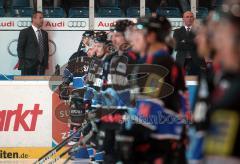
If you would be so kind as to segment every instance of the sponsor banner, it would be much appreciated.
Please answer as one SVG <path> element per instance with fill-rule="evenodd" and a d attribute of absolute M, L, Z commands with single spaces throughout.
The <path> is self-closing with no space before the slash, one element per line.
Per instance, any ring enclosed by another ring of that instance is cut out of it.
<path fill-rule="evenodd" d="M 110 30 L 110 27 L 114 26 L 114 23 L 118 20 L 128 19 L 133 21 L 135 22 L 138 20 L 135 18 L 95 18 L 94 21 L 95 19 L 95 24 L 94 29 L 97 30 Z"/>
<path fill-rule="evenodd" d="M 58 144 L 64 139 L 69 136 L 69 129 L 68 125 L 69 113 L 69 105 L 59 99 L 57 92 L 50 91 L 49 85 L 49 81 L 0 81 L 0 90 L 1 88 L 0 101 L 0 160 L 6 158 L 6 155 L 9 158 L 37 158 L 39 157 L 50 149 L 53 141 L 54 145 Z M 197 81 L 186 81 L 188 88 L 194 88 L 189 91 L 190 97 L 194 97 L 197 85 Z"/>
<path fill-rule="evenodd" d="M 89 19 L 87 18 L 45 18 L 44 21 L 43 29 L 46 30 L 88 30 L 89 28 Z M 5 17 L 0 19 L 0 30 L 21 30 L 27 27 L 31 26 L 31 18 L 9 18 Z"/>
<path fill-rule="evenodd" d="M 51 147 L 16 147 L 6 148 L 0 147 L 0 163 L 3 162 L 8 162 L 4 160 L 8 160 L 15 159 L 15 162 L 17 158 L 19 160 L 30 159 L 36 159 L 40 157 L 44 154 L 51 149 L 53 148 Z M 57 154 L 52 157 L 53 158 L 60 154 L 65 150 L 68 148 L 66 147 L 65 147 L 60 150 L 59 151 Z M 34 162 L 35 160 L 31 161 Z"/>
<path fill-rule="evenodd" d="M 0 88 L 1 92 L 0 97 L 0 147 L 52 147 L 52 127 L 51 129 L 52 121 L 52 104 L 51 99 L 52 92 L 49 87 L 47 81 L 0 81 Z"/>
<path fill-rule="evenodd" d="M 53 146 L 60 143 L 61 141 L 65 139 L 70 135 L 69 130 L 68 121 L 69 123 L 69 104 L 64 102 L 60 100 L 57 91 L 53 93 L 52 98 L 52 128 Z"/>
<path fill-rule="evenodd" d="M 17 31 L 0 31 L 0 50 L 1 60 L 0 69 L 0 73 L 4 74 L 13 75 L 19 75 L 20 73 L 21 72 L 16 69 L 14 69 L 14 68 L 18 61 L 17 54 L 17 43 L 19 32 Z"/>
<path fill-rule="evenodd" d="M 50 147 L 45 147 L 29 148 L 23 148 L 25 147 L 19 148 L 6 148 L 0 147 L 0 159 L 26 159 L 37 158 L 39 157 L 46 152 L 52 148 Z"/>
<path fill-rule="evenodd" d="M 132 22 L 137 22 L 137 19 L 135 18 L 95 18 L 95 30 L 110 30 L 110 27 L 114 26 L 114 24 L 117 20 L 128 19 L 134 21 Z M 171 22 L 172 28 L 173 30 L 182 26 L 183 24 L 183 22 L 182 18 L 169 18 L 170 22 Z"/>
<path fill-rule="evenodd" d="M 89 28 L 89 19 L 87 18 L 45 18 L 44 21 L 43 29 L 46 30 L 88 30 Z M 0 19 L 0 30 L 21 30 L 31 25 L 31 18 L 9 18 L 5 17 Z M 94 28 L 96 30 L 109 30 L 111 26 L 113 26 L 116 21 L 121 19 L 128 19 L 133 21 L 135 22 L 138 20 L 135 18 L 95 18 L 94 21 L 95 21 Z M 170 21 L 173 27 L 173 29 L 180 27 L 184 24 L 181 18 L 169 18 Z"/>
<path fill-rule="evenodd" d="M 114 23 L 118 20 L 128 19 L 134 21 L 132 22 L 137 22 L 137 18 L 95 18 L 95 24 L 94 29 L 97 30 L 110 30 L 110 27 L 114 26 Z M 182 26 L 183 26 L 183 22 L 182 18 L 169 18 L 170 24 L 171 22 L 172 28 L 173 30 Z"/>

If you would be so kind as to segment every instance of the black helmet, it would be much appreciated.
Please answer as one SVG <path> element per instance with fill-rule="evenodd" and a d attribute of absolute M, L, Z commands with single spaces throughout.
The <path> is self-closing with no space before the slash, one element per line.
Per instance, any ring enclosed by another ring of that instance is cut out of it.
<path fill-rule="evenodd" d="M 134 23 L 134 22 L 130 20 L 124 19 L 126 20 L 119 20 L 115 22 L 114 26 L 113 26 L 109 29 L 114 32 L 120 32 L 124 33 L 127 28 L 128 27 L 135 24 Z"/>
<path fill-rule="evenodd" d="M 85 37 L 93 37 L 94 35 L 94 31 L 90 30 L 86 31 L 85 31 L 82 36 Z"/>
<path fill-rule="evenodd" d="M 94 36 L 94 42 L 104 43 L 108 42 L 107 41 L 108 36 L 106 32 L 102 31 L 98 32 L 96 32 Z"/>
<path fill-rule="evenodd" d="M 136 28 L 141 30 L 142 29 L 146 29 L 148 33 L 151 32 L 155 32 L 157 35 L 157 40 L 160 41 L 165 41 L 166 37 L 170 35 L 171 31 L 171 25 L 169 21 L 166 17 L 162 16 L 158 16 L 154 17 L 144 17 L 139 19 L 135 26 Z"/>

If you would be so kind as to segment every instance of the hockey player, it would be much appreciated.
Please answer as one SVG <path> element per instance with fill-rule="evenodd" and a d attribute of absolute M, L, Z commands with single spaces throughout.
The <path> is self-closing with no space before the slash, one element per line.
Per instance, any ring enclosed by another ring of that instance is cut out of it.
<path fill-rule="evenodd" d="M 78 52 L 82 50 L 82 51 L 87 53 L 88 50 L 92 41 L 92 39 L 94 35 L 94 31 L 88 30 L 90 31 L 85 31 L 82 36 L 82 39 L 79 46 L 78 51 Z"/>
<path fill-rule="evenodd" d="M 107 33 L 103 31 L 98 31 L 100 32 L 96 32 L 94 38 L 95 55 L 95 57 L 96 57 L 100 59 L 101 59 L 106 56 L 109 52 L 107 51 L 108 39 L 108 35 Z"/>
<path fill-rule="evenodd" d="M 102 92 L 103 78 L 103 62 L 106 56 L 108 55 L 109 51 L 108 47 L 109 43 L 108 39 L 107 34 L 108 33 L 104 32 L 99 31 L 101 32 L 96 32 L 94 36 L 94 48 L 93 46 L 94 51 L 91 63 L 90 64 L 86 82 L 89 88 L 93 91 L 94 95 L 94 96 L 91 102 L 92 106 L 92 111 L 91 109 L 89 113 L 94 114 L 95 116 L 95 120 L 92 127 L 95 132 L 93 136 L 90 141 L 90 145 L 92 145 L 88 147 L 88 150 L 91 161 L 99 162 L 103 162 L 103 159 L 104 151 L 102 148 L 101 143 L 99 143 L 99 122 L 100 118 L 104 115 L 103 110 L 102 108 L 99 108 L 107 103 L 105 103 L 106 99 L 104 98 L 106 94 Z M 98 107 L 97 109 L 96 106 Z"/>
<path fill-rule="evenodd" d="M 129 117 L 137 122 L 129 128 L 125 128 L 116 138 L 119 145 L 124 145 L 125 147 L 119 146 L 120 150 L 118 149 L 120 161 L 124 163 L 165 163 L 169 164 L 174 163 L 186 163 L 184 141 L 184 125 L 179 115 L 183 116 L 188 112 L 186 108 L 186 101 L 183 95 L 186 90 L 184 79 L 181 69 L 177 66 L 171 56 L 172 48 L 169 43 L 171 28 L 170 22 L 164 17 L 159 17 L 141 18 L 135 26 L 138 30 L 142 30 L 146 41 L 147 52 L 143 58 L 147 64 L 152 64 L 153 73 L 148 76 L 145 81 L 145 86 L 141 87 L 141 95 L 136 101 L 136 111 Z M 160 73 L 162 69 L 165 69 L 165 74 Z M 160 71 L 154 71 L 154 69 L 158 69 Z M 158 64 L 160 68 L 156 67 Z"/>
<path fill-rule="evenodd" d="M 101 105 L 108 108 L 108 110 L 101 109 L 106 112 L 101 118 L 99 122 L 99 138 L 98 138 L 100 149 L 105 152 L 104 159 L 104 163 L 114 163 L 115 161 L 114 144 L 115 146 L 115 135 L 121 126 L 120 122 L 125 111 L 118 111 L 116 108 L 129 105 L 130 97 L 128 89 L 128 84 L 126 75 L 127 71 L 127 64 L 129 60 L 128 52 L 130 48 L 129 45 L 124 36 L 124 32 L 127 27 L 133 24 L 133 22 L 128 20 L 118 20 L 112 30 L 112 36 L 111 40 L 117 51 L 111 54 L 108 54 L 104 59 L 103 79 L 102 96 L 102 103 Z"/>
<path fill-rule="evenodd" d="M 63 73 L 63 81 L 59 88 L 60 93 L 59 94 L 60 99 L 66 100 L 66 101 L 70 102 L 69 116 L 70 118 L 70 134 L 71 134 L 82 126 L 83 123 L 86 122 L 86 111 L 90 109 L 91 103 L 91 99 L 94 94 L 90 93 L 86 96 L 87 89 L 86 82 L 86 74 L 87 76 L 89 66 L 93 58 L 88 57 L 87 51 L 89 44 L 92 39 L 93 31 L 88 31 L 84 33 L 82 45 L 85 44 L 85 47 L 82 47 L 70 57 L 66 67 Z M 70 154 L 73 156 L 79 158 L 88 158 L 87 149 L 80 149 L 78 152 Z M 81 133 L 78 133 L 73 139 L 73 140 L 68 143 L 69 147 L 75 144 L 80 140 Z"/>
<path fill-rule="evenodd" d="M 240 89 L 240 43 L 240 9 L 240 0 L 229 0 L 225 2 L 221 19 L 219 21 L 219 26 L 215 30 L 216 33 L 214 41 L 214 46 L 221 62 L 221 68 L 222 76 L 215 85 L 213 90 L 210 94 L 210 107 L 207 114 L 208 122 L 208 128 L 204 142 L 204 147 L 206 159 L 204 162 L 207 163 L 216 163 L 220 164 L 227 163 L 240 163 L 240 144 L 239 140 L 240 134 L 240 122 L 239 118 L 240 114 L 239 108 L 240 109 L 239 97 Z"/>
<path fill-rule="evenodd" d="M 118 20 L 115 24 L 115 25 L 111 27 L 111 39 L 112 43 L 116 48 L 116 52 L 117 53 L 113 53 L 113 55 L 119 54 L 117 55 L 123 55 L 127 57 L 128 59 L 128 64 L 135 64 L 138 57 L 136 54 L 132 53 L 131 48 L 131 46 L 126 37 L 125 32 L 126 31 L 128 27 L 132 26 L 134 24 L 133 21 L 127 20 Z"/>
<path fill-rule="evenodd" d="M 217 30 L 219 24 L 218 20 L 219 12 L 211 12 L 207 19 L 203 20 L 200 24 L 194 26 L 194 30 L 196 31 L 196 36 L 195 40 L 197 44 L 197 49 L 198 53 L 201 57 L 205 58 L 207 64 L 207 68 L 204 73 L 203 71 L 199 77 L 198 88 L 196 92 L 196 95 L 193 101 L 193 123 L 189 131 L 189 146 L 187 156 L 189 160 L 199 161 L 203 160 L 203 149 L 204 137 L 206 133 L 208 119 L 207 115 L 210 104 L 210 95 L 214 88 L 214 84 L 216 81 L 216 79 L 219 79 L 221 72 L 220 68 L 219 55 L 217 55 L 214 46 L 213 41 L 215 37 L 216 33 L 216 28 Z"/>

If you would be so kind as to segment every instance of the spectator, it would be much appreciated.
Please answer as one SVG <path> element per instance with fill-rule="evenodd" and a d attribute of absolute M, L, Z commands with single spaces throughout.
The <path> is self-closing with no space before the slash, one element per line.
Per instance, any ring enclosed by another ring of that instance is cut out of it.
<path fill-rule="evenodd" d="M 41 28 L 43 24 L 43 13 L 39 11 L 38 11 L 33 14 L 32 19 L 32 25 L 20 31 L 18 42 L 17 50 L 19 59 L 19 68 L 17 69 L 21 70 L 21 75 L 44 75 L 45 73 L 45 69 L 47 68 L 48 64 L 48 55 L 49 51 L 48 40 L 48 33 L 45 31 L 41 29 Z"/>
<path fill-rule="evenodd" d="M 184 26 L 180 27 L 180 28 L 175 30 L 173 36 L 175 38 L 176 42 L 176 50 L 177 52 L 176 57 L 176 61 L 183 69 L 184 67 L 188 75 L 199 75 L 200 71 L 200 65 L 204 63 L 198 56 L 196 52 L 196 46 L 194 42 L 195 35 L 192 31 L 192 26 L 194 22 L 194 17 L 192 12 L 188 11 L 187 11 L 183 14 L 183 18 Z"/>

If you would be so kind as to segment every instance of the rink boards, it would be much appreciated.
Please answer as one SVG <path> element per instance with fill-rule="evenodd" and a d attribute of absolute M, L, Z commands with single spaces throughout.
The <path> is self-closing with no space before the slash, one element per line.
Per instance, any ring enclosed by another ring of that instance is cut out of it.
<path fill-rule="evenodd" d="M 0 159 L 33 159 L 39 157 L 52 147 L 59 143 L 69 135 L 68 131 L 69 129 L 67 122 L 68 122 L 68 113 L 66 104 L 60 100 L 57 93 L 53 92 L 59 82 L 51 83 L 44 81 L 0 81 L 0 88 L 1 92 L 0 97 Z M 189 89 L 191 103 L 193 102 L 194 96 L 197 86 L 197 81 L 187 78 L 186 83 Z"/>

